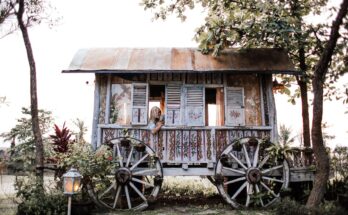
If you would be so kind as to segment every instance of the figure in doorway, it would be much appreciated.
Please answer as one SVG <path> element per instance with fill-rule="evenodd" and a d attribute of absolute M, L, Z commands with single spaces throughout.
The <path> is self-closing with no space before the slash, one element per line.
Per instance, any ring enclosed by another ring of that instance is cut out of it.
<path fill-rule="evenodd" d="M 164 118 L 162 114 L 161 116 L 161 109 L 155 106 L 151 109 L 150 113 L 150 117 L 148 127 L 151 131 L 152 134 L 156 134 L 161 128 L 164 124 Z"/>

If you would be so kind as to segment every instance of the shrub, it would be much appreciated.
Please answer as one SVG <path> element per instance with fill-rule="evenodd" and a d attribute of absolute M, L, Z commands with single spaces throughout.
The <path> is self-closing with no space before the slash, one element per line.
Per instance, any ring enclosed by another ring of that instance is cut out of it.
<path fill-rule="evenodd" d="M 275 211 L 277 215 L 308 215 L 310 214 L 308 210 L 308 209 L 305 208 L 305 206 L 300 204 L 294 200 L 290 199 L 291 198 L 285 197 L 280 203 L 276 205 L 276 207 Z"/>
<path fill-rule="evenodd" d="M 330 201 L 326 201 L 320 205 L 321 206 L 313 210 L 308 210 L 305 206 L 289 198 L 284 198 L 280 203 L 275 206 L 275 211 L 277 215 L 313 215 L 311 214 L 320 215 L 344 215 L 348 214 L 346 210 L 341 207 L 336 205 L 336 202 Z"/>
<path fill-rule="evenodd" d="M 33 175 L 31 175 L 27 177 L 16 178 L 15 184 L 15 188 L 17 191 L 17 197 L 19 198 L 20 202 L 18 206 L 18 214 L 22 215 L 55 215 L 66 214 L 67 199 L 64 195 L 61 189 L 57 189 L 46 187 L 46 189 L 42 188 L 38 182 L 40 180 Z"/>

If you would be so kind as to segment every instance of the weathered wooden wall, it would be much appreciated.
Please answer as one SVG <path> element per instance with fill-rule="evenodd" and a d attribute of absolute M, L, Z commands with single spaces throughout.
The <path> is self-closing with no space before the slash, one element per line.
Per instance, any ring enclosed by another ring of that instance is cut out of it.
<path fill-rule="evenodd" d="M 150 74 L 121 74 L 115 75 L 101 74 L 97 74 L 96 84 L 97 90 L 95 94 L 96 97 L 94 117 L 98 116 L 97 124 L 107 124 L 130 125 L 130 117 L 123 118 L 121 117 L 114 118 L 114 113 L 111 109 L 116 107 L 122 109 L 122 105 L 126 103 L 126 109 L 130 112 L 130 104 L 129 98 L 131 98 L 130 91 L 132 83 L 150 83 L 166 84 L 173 81 L 184 84 L 200 84 L 221 87 L 225 86 L 230 87 L 244 87 L 245 117 L 245 126 L 249 127 L 256 126 L 274 126 L 276 122 L 274 106 L 274 101 L 272 97 L 271 83 L 269 81 L 269 77 L 265 78 L 261 75 L 251 74 L 241 74 L 203 73 L 194 73 L 190 74 L 178 73 L 168 73 L 166 74 L 156 73 Z M 92 142 L 96 147 L 96 130 L 94 127 Z M 122 88 L 123 92 L 116 94 L 116 88 Z M 275 136 L 274 130 L 270 136 Z M 119 115 L 124 112 L 121 109 Z"/>
<path fill-rule="evenodd" d="M 226 79 L 227 85 L 227 86 L 236 87 L 242 87 L 244 88 L 245 112 L 245 117 L 246 123 L 245 121 L 246 126 L 258 126 L 262 125 L 261 103 L 260 82 L 259 78 L 260 77 L 255 74 L 251 74 L 253 75 L 227 75 Z"/>

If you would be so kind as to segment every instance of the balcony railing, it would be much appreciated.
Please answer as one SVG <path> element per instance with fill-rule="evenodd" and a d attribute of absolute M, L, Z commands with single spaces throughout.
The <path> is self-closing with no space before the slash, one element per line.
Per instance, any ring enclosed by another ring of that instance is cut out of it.
<path fill-rule="evenodd" d="M 269 136 L 272 128 L 267 126 L 251 127 L 162 127 L 160 131 L 156 134 L 152 134 L 149 129 L 142 127 L 125 127 L 114 125 L 98 125 L 98 147 L 99 145 L 115 138 L 127 135 L 141 140 L 152 148 L 162 163 L 173 164 L 180 164 L 182 163 L 195 164 L 214 163 L 224 149 L 226 145 L 232 143 L 235 139 L 245 137 L 254 137 L 263 138 Z"/>

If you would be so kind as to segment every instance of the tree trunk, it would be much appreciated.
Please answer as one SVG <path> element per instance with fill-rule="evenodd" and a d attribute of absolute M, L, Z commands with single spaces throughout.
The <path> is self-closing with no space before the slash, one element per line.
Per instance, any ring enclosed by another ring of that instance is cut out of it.
<path fill-rule="evenodd" d="M 316 66 L 312 83 L 314 95 L 313 106 L 312 134 L 313 151 L 317 162 L 317 166 L 314 184 L 307 202 L 306 206 L 309 208 L 313 208 L 318 207 L 325 193 L 326 189 L 326 184 L 329 178 L 329 158 L 323 141 L 321 125 L 322 125 L 323 105 L 323 85 L 325 81 L 325 77 L 338 39 L 340 35 L 339 34 L 339 30 L 344 18 L 347 14 L 348 8 L 348 0 L 344 0 L 341 5 L 337 16 L 332 25 L 331 30 L 329 41 L 326 43 L 325 48 Z"/>
<path fill-rule="evenodd" d="M 308 97 L 307 76 L 306 71 L 307 73 L 307 66 L 305 60 L 306 60 L 305 56 L 305 52 L 303 43 L 302 38 L 303 37 L 299 36 L 299 64 L 300 68 L 303 73 L 303 77 L 297 77 L 297 82 L 300 88 L 301 101 L 302 115 L 303 138 L 303 140 L 304 147 L 310 147 L 311 145 L 310 131 L 309 112 Z M 312 155 L 309 155 L 305 154 L 305 165 L 310 165 L 312 161 Z"/>
<path fill-rule="evenodd" d="M 310 133 L 309 114 L 308 110 L 309 110 L 308 100 L 307 73 L 306 57 L 305 55 L 304 42 L 305 38 L 303 35 L 302 31 L 296 33 L 296 37 L 298 44 L 298 55 L 299 65 L 300 69 L 304 76 L 300 77 L 296 77 L 297 82 L 300 88 L 301 101 L 302 115 L 303 139 L 303 142 L 305 147 L 309 147 L 311 146 L 310 137 Z M 302 16 L 299 12 L 299 9 L 301 6 L 298 0 L 295 0 L 290 3 L 291 6 L 292 16 L 297 18 L 296 27 L 297 29 L 301 29 L 301 26 L 303 26 L 303 20 Z"/>
<path fill-rule="evenodd" d="M 311 146 L 310 137 L 310 128 L 309 115 L 308 94 L 308 90 L 307 83 L 304 81 L 300 80 L 296 81 L 298 82 L 300 88 L 301 100 L 302 114 L 303 132 L 303 139 L 304 147 L 309 147 Z"/>
<path fill-rule="evenodd" d="M 36 154 L 36 173 L 42 180 L 43 178 L 43 142 L 41 133 L 39 125 L 38 108 L 37 87 L 36 74 L 36 70 L 35 61 L 27 28 L 26 24 L 24 23 L 23 16 L 25 8 L 24 0 L 19 0 L 19 5 L 17 14 L 17 20 L 21 31 L 25 46 L 28 60 L 30 69 L 30 93 L 32 125 L 32 130 L 34 135 Z"/>
<path fill-rule="evenodd" d="M 299 41 L 299 64 L 300 68 L 303 73 L 303 77 L 297 79 L 298 84 L 300 88 L 301 99 L 302 109 L 303 129 L 303 137 L 304 147 L 309 147 L 311 146 L 310 137 L 309 114 L 308 96 L 307 77 L 306 73 L 307 69 L 307 66 L 305 60 L 305 52 L 304 48 L 303 41 Z M 302 40 L 302 37 L 300 35 L 299 40 Z"/>

